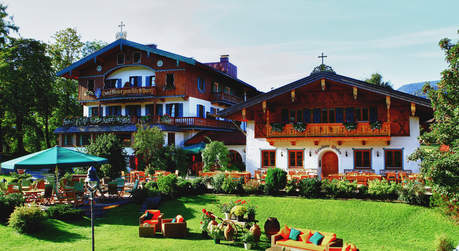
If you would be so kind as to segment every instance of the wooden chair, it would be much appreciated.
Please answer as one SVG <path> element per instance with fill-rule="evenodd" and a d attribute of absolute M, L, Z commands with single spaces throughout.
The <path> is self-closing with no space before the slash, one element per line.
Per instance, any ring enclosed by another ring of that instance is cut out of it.
<path fill-rule="evenodd" d="M 367 186 L 368 184 L 367 185 L 368 180 L 368 176 L 366 175 L 358 175 L 360 176 L 356 176 L 357 183 L 363 185 Z"/>
<path fill-rule="evenodd" d="M 396 172 L 386 172 L 386 177 L 384 178 L 390 182 L 392 181 L 393 182 L 397 182 L 397 176 Z"/>
<path fill-rule="evenodd" d="M 408 182 L 409 178 L 408 180 L 408 174 L 406 172 L 402 171 L 400 172 L 398 172 L 398 178 L 399 182 L 404 183 Z"/>
<path fill-rule="evenodd" d="M 163 237 L 170 238 L 184 238 L 187 232 L 187 226 L 186 222 L 183 217 L 184 216 L 178 215 L 175 218 L 175 222 L 174 219 L 162 219 L 161 224 L 161 231 L 163 235 Z"/>

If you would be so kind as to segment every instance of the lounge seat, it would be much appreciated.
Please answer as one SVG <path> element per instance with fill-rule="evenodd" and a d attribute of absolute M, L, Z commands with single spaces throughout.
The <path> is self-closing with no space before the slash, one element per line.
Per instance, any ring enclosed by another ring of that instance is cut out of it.
<path fill-rule="evenodd" d="M 161 231 L 161 227 L 163 214 L 158 210 L 146 210 L 144 214 L 142 214 L 139 218 L 139 237 L 152 237 L 157 231 Z M 151 215 L 151 218 L 148 218 L 147 215 Z"/>
<path fill-rule="evenodd" d="M 162 231 L 163 237 L 174 238 L 184 238 L 187 232 L 187 226 L 186 222 L 183 217 L 184 216 L 178 215 L 173 219 L 163 219 L 162 222 Z"/>
<path fill-rule="evenodd" d="M 318 231 L 308 229 L 304 229 L 294 228 L 304 233 L 299 236 L 299 240 L 294 240 L 282 237 L 282 229 L 276 234 L 271 236 L 271 246 L 277 246 L 289 248 L 293 250 L 300 250 L 323 251 L 341 251 L 343 245 L 342 239 L 337 239 L 336 234 Z M 311 232 L 311 235 L 316 232 L 318 232 L 324 236 L 323 240 L 320 243 L 320 245 L 316 245 L 312 243 L 308 242 L 308 240 L 304 240 L 306 236 L 311 237 L 305 233 Z"/>

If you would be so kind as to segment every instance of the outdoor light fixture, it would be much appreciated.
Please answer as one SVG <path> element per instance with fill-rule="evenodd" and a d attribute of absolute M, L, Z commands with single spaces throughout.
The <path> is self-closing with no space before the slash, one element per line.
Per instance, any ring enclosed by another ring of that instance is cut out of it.
<path fill-rule="evenodd" d="M 380 153 L 379 155 L 379 151 L 376 151 L 376 156 L 379 157 Z"/>
<path fill-rule="evenodd" d="M 345 156 L 348 157 L 348 153 L 349 152 L 345 151 Z"/>
<path fill-rule="evenodd" d="M 311 158 L 312 154 L 311 151 L 309 151 L 309 155 Z"/>
<path fill-rule="evenodd" d="M 91 219 L 92 239 L 92 250 L 94 251 L 95 249 L 94 230 L 94 220 L 93 207 L 94 193 L 98 185 L 99 181 L 96 170 L 92 165 L 88 170 L 87 176 L 85 180 L 89 188 L 90 194 L 90 201 Z"/>

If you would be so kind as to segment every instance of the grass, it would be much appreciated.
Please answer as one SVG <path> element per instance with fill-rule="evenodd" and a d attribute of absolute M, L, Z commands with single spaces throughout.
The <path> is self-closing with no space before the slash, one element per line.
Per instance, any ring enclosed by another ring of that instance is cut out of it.
<path fill-rule="evenodd" d="M 164 212 L 166 217 L 173 217 L 177 214 L 182 214 L 187 221 L 190 232 L 186 239 L 165 239 L 159 236 L 155 238 L 138 238 L 138 227 L 139 205 L 131 204 L 110 210 L 105 217 L 96 220 L 96 249 L 101 250 L 243 250 L 242 243 L 233 244 L 224 241 L 219 245 L 215 245 L 211 239 L 201 239 L 199 225 L 202 208 L 210 210 L 220 215 L 217 210 L 216 202 L 240 199 L 245 199 L 257 205 L 257 218 L 262 229 L 267 217 L 276 217 L 282 225 L 319 230 L 336 233 L 338 237 L 354 243 L 362 250 L 434 250 L 433 244 L 436 236 L 443 233 L 457 243 L 459 234 L 459 228 L 436 210 L 403 204 L 356 200 L 338 200 L 308 199 L 292 197 L 254 196 L 243 197 L 216 195 L 201 195 L 162 202 L 160 210 Z M 91 244 L 91 232 L 89 218 L 84 220 L 68 223 L 57 220 L 50 220 L 45 230 L 35 235 L 23 235 L 15 232 L 10 228 L 0 224 L 0 245 L 8 250 L 90 250 Z M 264 234 L 258 250 L 264 250 L 270 245 Z"/>

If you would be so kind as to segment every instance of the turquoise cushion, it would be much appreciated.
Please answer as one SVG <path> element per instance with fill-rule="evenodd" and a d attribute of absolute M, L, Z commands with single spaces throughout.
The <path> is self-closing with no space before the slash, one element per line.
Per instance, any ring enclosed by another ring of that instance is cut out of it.
<path fill-rule="evenodd" d="M 320 232 L 316 232 L 310 237 L 309 241 L 314 244 L 316 245 L 320 245 L 320 243 L 324 237 L 324 236 L 319 233 Z"/>
<path fill-rule="evenodd" d="M 172 223 L 176 223 L 176 219 L 174 218 L 172 221 Z"/>
<path fill-rule="evenodd" d="M 298 240 L 298 236 L 302 233 L 298 230 L 293 228 L 291 228 L 290 235 L 289 234 L 289 239 L 297 241 L 295 240 Z"/>

